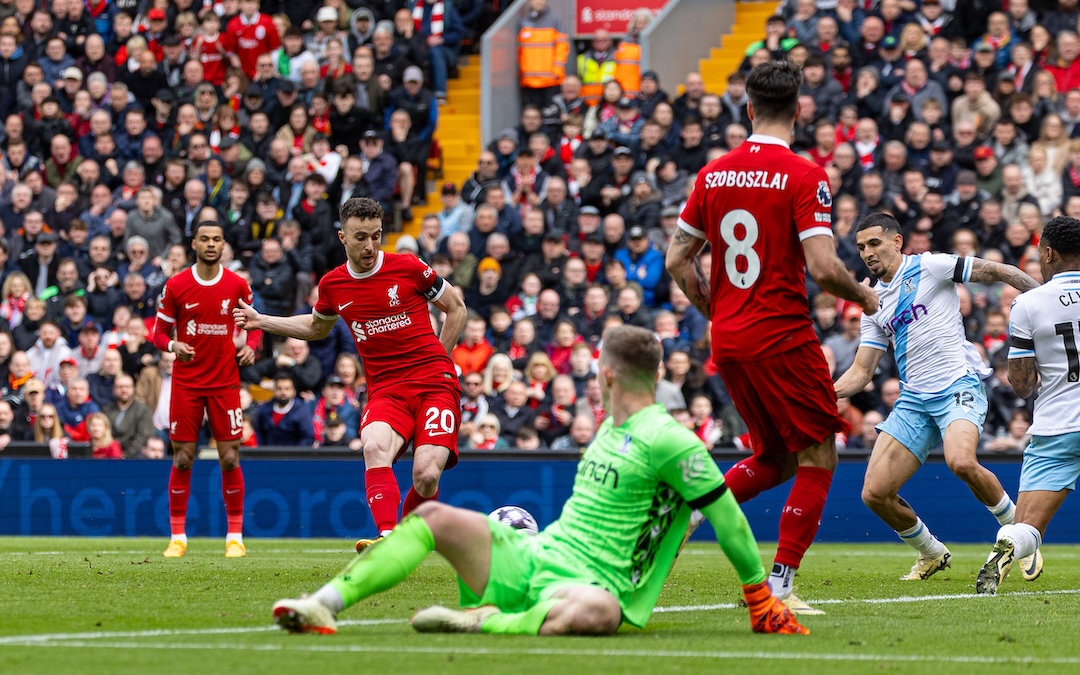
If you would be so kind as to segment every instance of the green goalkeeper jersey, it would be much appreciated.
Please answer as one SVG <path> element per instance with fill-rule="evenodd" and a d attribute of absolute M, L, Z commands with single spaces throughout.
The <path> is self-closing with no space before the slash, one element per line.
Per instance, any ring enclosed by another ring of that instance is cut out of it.
<path fill-rule="evenodd" d="M 626 621 L 642 628 L 651 615 L 685 534 L 691 510 L 717 500 L 726 488 L 722 474 L 697 435 L 674 420 L 659 403 L 638 411 L 617 428 L 610 417 L 604 422 L 579 463 L 573 491 L 559 519 L 537 536 L 535 543 L 549 555 L 558 556 L 589 571 L 619 599 Z"/>

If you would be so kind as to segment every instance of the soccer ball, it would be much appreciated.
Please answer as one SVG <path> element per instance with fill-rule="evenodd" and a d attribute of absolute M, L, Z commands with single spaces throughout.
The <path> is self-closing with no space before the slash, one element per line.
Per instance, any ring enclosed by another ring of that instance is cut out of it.
<path fill-rule="evenodd" d="M 516 506 L 509 505 L 503 506 L 490 513 L 489 517 L 494 519 L 514 529 L 521 530 L 530 535 L 536 535 L 539 530 L 537 522 L 529 512 L 523 508 Z"/>

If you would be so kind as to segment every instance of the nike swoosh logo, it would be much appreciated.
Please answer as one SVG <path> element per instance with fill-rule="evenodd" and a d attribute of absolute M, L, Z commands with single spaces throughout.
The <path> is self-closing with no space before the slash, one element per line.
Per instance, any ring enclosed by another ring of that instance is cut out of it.
<path fill-rule="evenodd" d="M 240 489 L 235 489 L 231 490 L 226 490 L 226 494 L 231 495 L 231 494 L 235 494 L 240 492 Z"/>
<path fill-rule="evenodd" d="M 433 432 L 429 434 L 428 433 L 429 437 L 435 437 L 447 435 L 454 432 L 440 431 L 442 432 Z"/>
<path fill-rule="evenodd" d="M 196 303 L 185 304 L 185 309 L 191 309 L 198 306 L 201 303 L 196 302 Z"/>
<path fill-rule="evenodd" d="M 181 490 L 173 489 L 171 490 L 172 494 L 182 494 L 186 491 L 185 490 Z"/>
<path fill-rule="evenodd" d="M 352 304 L 353 304 L 354 301 L 350 301 L 350 302 L 336 306 L 339 312 L 341 311 Z"/>

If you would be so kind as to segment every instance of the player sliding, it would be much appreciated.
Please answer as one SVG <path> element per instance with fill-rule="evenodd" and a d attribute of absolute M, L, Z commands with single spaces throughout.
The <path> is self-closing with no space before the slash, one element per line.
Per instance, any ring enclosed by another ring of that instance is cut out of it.
<path fill-rule="evenodd" d="M 867 467 L 862 494 L 863 501 L 907 543 L 918 551 L 917 560 L 903 580 L 924 580 L 950 565 L 950 550 L 934 536 L 898 491 L 925 461 L 931 449 L 943 441 L 946 463 L 1003 526 L 1014 521 L 1015 506 L 996 476 L 978 463 L 976 452 L 988 405 L 980 375 L 982 363 L 973 345 L 966 341 L 956 284 L 1005 282 L 1023 292 L 1038 286 L 1036 281 L 1015 267 L 975 258 L 943 254 L 902 255 L 903 239 L 898 222 L 886 213 L 871 213 L 857 228 L 856 241 L 861 257 L 878 284 L 882 311 L 862 318 L 862 338 L 852 366 L 834 384 L 838 399 L 858 394 L 869 383 L 882 356 L 892 344 L 903 391 L 892 412 L 882 424 Z M 1034 579 L 1041 573 L 1042 557 L 1034 556 L 1025 567 L 1025 578 Z"/>
<path fill-rule="evenodd" d="M 417 257 L 381 252 L 383 211 L 378 203 L 368 198 L 352 198 L 341 207 L 339 237 L 345 248 L 347 262 L 326 274 L 319 283 L 319 298 L 310 315 L 279 317 L 259 314 L 246 303 L 233 311 L 238 326 L 306 340 L 323 339 L 341 316 L 348 323 L 364 365 L 370 395 L 362 416 L 360 437 L 365 463 L 366 495 L 380 537 L 396 526 L 400 506 L 404 517 L 425 501 L 437 499 L 440 474 L 457 463 L 457 443 L 460 414 L 460 391 L 456 371 L 448 355 L 458 341 L 466 320 L 466 308 L 454 288 Z M 413 446 L 412 484 L 402 506 L 400 492 L 392 468 L 411 442 Z M 428 307 L 429 301 L 447 315 L 440 336 L 433 334 Z M 377 537 L 357 541 L 358 552 L 375 541 Z"/>
<path fill-rule="evenodd" d="M 293 632 L 335 633 L 337 613 L 372 595 L 403 582 L 433 550 L 441 554 L 458 572 L 462 611 L 435 606 L 417 612 L 411 625 L 420 632 L 471 632 L 542 635 L 607 635 L 615 632 L 623 621 L 642 628 L 647 623 L 682 542 L 692 508 L 700 509 L 713 524 L 719 542 L 742 583 L 755 633 L 808 633 L 783 604 L 772 595 L 749 524 L 702 443 L 656 404 L 654 394 L 662 348 L 651 331 L 622 325 L 604 332 L 598 375 L 605 409 L 610 413 L 579 463 L 573 490 L 559 519 L 536 536 L 529 536 L 482 514 L 433 502 L 423 504 L 382 540 L 362 553 L 336 577 L 310 597 L 277 601 L 272 610 L 278 625 Z"/>
<path fill-rule="evenodd" d="M 153 342 L 158 349 L 178 355 L 173 369 L 169 435 L 173 449 L 173 467 L 169 477 L 170 542 L 163 555 L 167 557 L 183 557 L 187 550 L 186 518 L 195 445 L 204 420 L 208 417 L 212 436 L 216 442 L 222 476 L 222 492 L 227 518 L 226 557 L 243 557 L 247 553 L 242 537 L 244 482 L 239 462 L 239 449 L 243 425 L 239 394 L 239 365 L 250 365 L 255 359 L 254 348 L 261 336 L 256 333 L 249 334 L 247 343 L 238 350 L 233 338 L 235 325 L 231 310 L 240 303 L 252 301 L 252 291 L 244 280 L 221 265 L 220 259 L 225 243 L 222 227 L 217 222 L 203 221 L 196 225 L 192 234 L 197 263 L 167 281 L 160 296 Z"/>
<path fill-rule="evenodd" d="M 1080 381 L 1080 358 L 1077 347 L 1077 332 L 1080 324 L 1080 221 L 1067 217 L 1056 217 L 1044 226 L 1038 249 L 1039 265 L 1046 284 L 1015 299 L 1010 316 L 1009 380 L 1018 396 L 1029 397 L 1042 380 L 1035 406 L 1030 443 L 1024 454 L 1015 521 L 1000 528 L 995 546 L 975 582 L 977 593 L 994 595 L 1016 560 L 1037 554 L 1048 525 L 1070 491 L 1075 489 L 1080 470 L 1080 408 L 1077 388 Z"/>
<path fill-rule="evenodd" d="M 876 293 L 855 282 L 837 255 L 831 229 L 831 195 L 825 170 L 789 150 L 802 78 L 799 67 L 787 62 L 770 62 L 756 67 L 747 78 L 748 110 L 754 132 L 742 146 L 705 166 L 699 175 L 666 258 L 669 272 L 695 306 L 712 320 L 712 355 L 739 413 L 749 429 L 754 456 L 737 463 L 724 477 L 740 504 L 794 477 L 794 483 L 780 518 L 778 546 L 770 581 L 773 592 L 798 614 L 823 614 L 793 595 L 793 578 L 817 532 L 837 461 L 835 433 L 848 428 L 837 409 L 830 373 L 807 311 L 805 269 L 825 291 L 860 304 L 869 314 L 878 310 Z M 706 275 L 697 256 L 707 242 L 712 249 L 712 270 Z"/>

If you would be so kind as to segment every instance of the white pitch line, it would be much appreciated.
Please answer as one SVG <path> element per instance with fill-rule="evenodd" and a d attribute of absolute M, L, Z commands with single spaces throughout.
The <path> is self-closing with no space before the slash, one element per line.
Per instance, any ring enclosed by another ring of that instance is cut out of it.
<path fill-rule="evenodd" d="M 867 604 L 875 605 L 882 604 L 899 604 L 957 600 L 979 600 L 996 597 L 1000 598 L 1057 595 L 1075 595 L 1080 594 L 1080 589 L 1064 589 L 1062 590 L 1036 591 L 1017 591 L 996 596 L 969 594 L 945 594 L 918 596 L 903 596 L 891 598 L 875 598 L 861 599 L 855 598 L 808 600 L 808 604 L 819 605 Z M 732 609 L 742 606 L 734 603 L 717 603 L 719 604 L 660 607 L 654 608 L 654 613 L 666 613 L 708 611 Z"/>
<path fill-rule="evenodd" d="M 276 625 L 245 627 L 227 627 L 203 629 L 158 629 L 138 631 L 102 631 L 92 632 L 37 634 L 0 637 L 0 646 L 27 643 L 64 643 L 75 640 L 107 640 L 117 638 L 127 638 L 237 634 L 280 631 Z M 369 619 L 367 620 L 345 620 L 337 622 L 339 626 L 358 625 L 362 626 L 381 625 L 405 623 L 405 619 Z"/>
<path fill-rule="evenodd" d="M 118 638 L 218 635 L 272 632 L 279 628 L 273 625 L 245 627 L 229 627 L 202 629 L 156 629 L 140 631 L 108 631 L 17 635 L 0 637 L 0 646 L 43 644 L 69 644 L 76 641 L 97 640 L 110 640 Z M 874 604 L 913 603 L 949 600 L 981 600 L 985 598 L 996 597 L 970 594 L 942 594 L 921 596 L 903 596 L 891 598 L 851 599 L 826 599 L 809 601 L 815 605 Z M 701 612 L 735 609 L 742 606 L 734 603 L 720 603 L 718 604 L 657 607 L 653 613 Z M 1044 591 L 1020 591 L 996 596 L 1001 598 L 1080 594 L 1080 588 Z M 407 623 L 404 619 L 339 620 L 338 626 L 360 626 L 389 625 Z"/>
<path fill-rule="evenodd" d="M 916 663 L 933 662 L 971 664 L 1017 664 L 1080 665 L 1080 657 L 959 656 L 920 654 L 866 654 L 740 651 L 702 651 L 530 648 L 496 648 L 411 645 L 397 645 L 381 646 L 346 644 L 342 645 L 282 644 L 104 642 L 61 642 L 44 645 L 40 643 L 29 642 L 16 646 L 147 650 L 219 650 L 265 652 L 362 653 L 423 654 L 477 656 L 545 656 L 629 658 L 700 659 L 720 660 L 745 659 L 782 661 L 851 662 L 903 662 Z"/>

